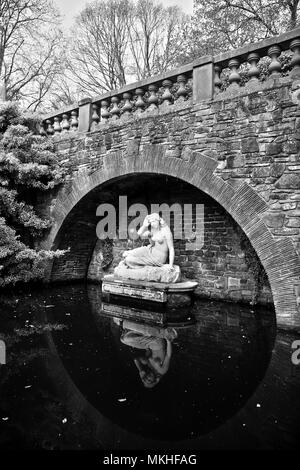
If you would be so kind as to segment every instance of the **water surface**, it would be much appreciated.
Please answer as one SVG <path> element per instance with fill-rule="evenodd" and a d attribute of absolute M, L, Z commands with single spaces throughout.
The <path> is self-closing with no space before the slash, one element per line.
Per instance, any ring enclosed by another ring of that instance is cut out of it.
<path fill-rule="evenodd" d="M 27 449 L 224 449 L 251 448 L 296 448 L 299 436 L 300 408 L 298 401 L 300 386 L 300 366 L 293 366 L 291 360 L 291 344 L 300 334 L 276 331 L 275 315 L 272 311 L 221 302 L 198 300 L 181 314 L 195 321 L 169 326 L 150 324 L 128 320 L 120 321 L 116 316 L 120 308 L 113 303 L 106 309 L 98 286 L 86 286 L 78 284 L 1 297 L 1 337 L 7 344 L 7 364 L 0 366 L 0 447 Z M 152 366 L 159 372 L 158 377 L 150 386 L 144 377 Z"/>

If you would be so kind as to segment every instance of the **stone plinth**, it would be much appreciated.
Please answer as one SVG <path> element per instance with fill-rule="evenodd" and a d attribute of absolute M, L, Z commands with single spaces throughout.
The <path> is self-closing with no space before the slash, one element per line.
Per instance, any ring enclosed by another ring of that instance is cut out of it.
<path fill-rule="evenodd" d="M 185 281 L 171 284 L 154 282 L 140 281 L 117 279 L 112 275 L 108 275 L 104 277 L 102 284 L 102 292 L 105 294 L 110 294 L 123 297 L 139 299 L 146 301 L 158 302 L 162 304 L 169 303 L 174 306 L 188 305 L 190 304 L 192 295 L 198 284 L 197 282 L 191 281 Z"/>
<path fill-rule="evenodd" d="M 156 304 L 156 308 L 154 308 L 145 302 L 132 299 L 127 299 L 123 296 L 118 298 L 114 298 L 113 302 L 101 301 L 101 308 L 99 314 L 112 318 L 123 320 L 130 320 L 136 322 L 164 326 L 187 327 L 195 323 L 195 319 L 189 308 L 183 309 L 169 309 L 163 304 Z"/>
<path fill-rule="evenodd" d="M 166 313 L 157 311 L 147 310 L 142 308 L 138 308 L 127 305 L 118 304 L 106 302 L 102 302 L 101 309 L 101 314 L 110 317 L 124 319 L 129 319 L 135 321 L 139 321 L 147 323 L 151 323 L 160 325 L 164 325 L 166 322 Z"/>

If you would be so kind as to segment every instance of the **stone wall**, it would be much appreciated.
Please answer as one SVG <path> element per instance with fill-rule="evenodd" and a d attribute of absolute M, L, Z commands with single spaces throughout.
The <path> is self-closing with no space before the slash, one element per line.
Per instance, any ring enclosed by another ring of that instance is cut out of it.
<path fill-rule="evenodd" d="M 170 218 L 170 227 L 174 236 L 174 219 L 177 220 L 177 215 L 181 216 L 182 226 L 197 228 L 196 213 L 196 205 L 204 207 L 204 245 L 198 250 L 188 250 L 186 244 L 186 240 L 174 239 L 175 255 L 175 263 L 181 267 L 183 278 L 196 279 L 199 284 L 197 292 L 200 296 L 250 302 L 255 292 L 255 282 L 251 271 L 245 261 L 245 255 L 242 244 L 241 231 L 233 220 L 220 205 L 211 198 L 193 187 L 176 179 L 156 176 L 155 178 L 150 176 L 139 178 L 139 184 L 135 183 L 136 177 L 127 178 L 128 189 L 126 190 L 123 184 L 122 194 L 133 192 L 133 197 L 128 200 L 128 205 L 138 202 L 144 204 L 150 214 L 151 203 L 166 204 L 175 209 Z M 120 261 L 125 250 L 132 249 L 140 246 L 143 242 L 139 241 L 115 239 L 113 243 L 97 240 L 88 271 L 88 280 L 99 281 L 105 274 L 112 273 L 114 268 Z M 262 286 L 259 303 L 272 303 L 272 297 L 269 286 Z M 184 212 L 184 207 L 188 203 L 193 210 L 191 214 Z M 116 183 L 112 186 L 117 194 L 120 190 Z M 128 226 L 133 218 L 128 216 Z M 197 220 L 199 226 L 202 220 Z M 143 243 L 148 244 L 148 239 Z"/>
<path fill-rule="evenodd" d="M 118 177 L 134 174 L 137 182 L 142 174 L 168 174 L 188 182 L 213 198 L 228 212 L 247 235 L 261 260 L 268 275 L 277 312 L 281 312 L 282 323 L 294 325 L 298 314 L 300 274 L 299 262 L 300 244 L 300 131 L 300 116 L 297 87 L 290 78 L 270 80 L 256 90 L 232 88 L 216 96 L 214 100 L 193 103 L 191 98 L 183 103 L 155 111 L 98 125 L 96 130 L 87 134 L 69 132 L 56 137 L 58 156 L 68 173 L 69 179 L 52 202 L 47 201 L 43 207 L 49 208 L 54 220 L 53 228 L 42 246 L 58 246 L 68 226 L 65 221 L 73 217 L 79 224 L 76 211 L 81 211 L 84 224 L 96 224 L 89 219 L 96 216 L 85 203 L 92 192 Z M 240 277 L 228 274 L 235 271 L 226 267 L 227 284 L 222 287 L 213 263 L 196 256 L 190 263 L 202 263 L 202 272 L 207 268 L 206 287 L 211 296 L 226 292 L 231 278 Z M 78 268 L 82 276 L 83 269 L 77 267 L 81 264 L 78 245 L 70 265 L 76 278 Z M 239 270 L 241 252 L 236 251 L 230 265 L 236 264 Z M 250 282 L 243 287 L 245 297 L 251 294 Z M 88 255 L 84 255 L 87 259 L 91 259 L 94 247 L 91 241 Z M 215 261 L 213 245 L 207 250 Z M 223 221 L 210 219 L 212 223 L 223 223 Z M 226 221 L 226 230 L 231 230 Z M 57 272 L 54 268 L 53 279 Z"/>

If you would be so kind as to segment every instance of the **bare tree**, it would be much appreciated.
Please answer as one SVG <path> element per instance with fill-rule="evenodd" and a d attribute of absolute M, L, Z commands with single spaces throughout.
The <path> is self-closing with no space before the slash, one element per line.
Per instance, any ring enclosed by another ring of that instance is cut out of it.
<path fill-rule="evenodd" d="M 184 38 L 190 26 L 190 16 L 183 13 L 179 7 L 174 6 L 165 9 L 164 20 L 162 23 L 161 34 L 163 38 L 160 49 L 155 53 L 156 58 L 154 62 L 154 70 L 151 71 L 151 74 L 156 73 L 161 73 L 175 67 L 183 64 L 186 60 L 182 58 L 182 51 Z"/>
<path fill-rule="evenodd" d="M 47 0 L 0 0 L 0 73 L 2 89 L 2 99 L 19 99 L 29 106 L 35 108 L 39 105 L 50 88 L 55 75 L 61 71 L 61 51 L 62 33 L 57 27 L 60 18 L 52 3 Z"/>
<path fill-rule="evenodd" d="M 69 58 L 69 68 L 71 72 L 70 77 L 75 83 L 80 85 L 82 91 L 89 94 L 94 93 L 98 93 L 120 87 L 126 83 L 126 54 L 128 42 L 128 22 L 132 10 L 132 6 L 129 0 L 105 0 L 101 1 L 96 1 L 86 6 L 76 19 Z"/>
<path fill-rule="evenodd" d="M 80 91 L 79 87 L 75 84 L 66 76 L 59 76 L 59 79 L 54 80 L 54 82 L 51 88 L 51 93 L 48 100 L 44 105 L 45 109 L 50 111 L 54 110 L 58 110 L 65 106 L 68 106 L 80 100 Z"/>
<path fill-rule="evenodd" d="M 180 55 L 178 47 L 180 44 L 182 33 L 189 20 L 188 16 L 183 14 L 179 7 L 173 7 L 165 8 L 154 0 L 139 0 L 134 8 L 128 30 L 130 51 L 132 56 L 132 74 L 138 79 L 145 78 L 154 74 L 163 72 L 171 67 L 178 65 Z"/>
<path fill-rule="evenodd" d="M 80 87 L 83 93 L 90 95 L 121 87 L 129 81 L 135 81 L 166 70 L 178 64 L 180 38 L 181 32 L 188 19 L 177 7 L 165 8 L 154 0 L 140 0 L 136 3 L 132 0 L 96 0 L 85 8 L 77 18 L 71 43 L 69 58 L 70 79 Z"/>
<path fill-rule="evenodd" d="M 164 18 L 164 11 L 162 4 L 158 4 L 151 0 L 138 0 L 137 4 L 134 8 L 134 13 L 132 16 L 128 31 L 130 39 L 130 47 L 134 62 L 134 69 L 138 79 L 141 79 L 150 76 L 153 69 L 156 58 L 156 56 L 162 45 L 163 39 L 162 35 Z"/>

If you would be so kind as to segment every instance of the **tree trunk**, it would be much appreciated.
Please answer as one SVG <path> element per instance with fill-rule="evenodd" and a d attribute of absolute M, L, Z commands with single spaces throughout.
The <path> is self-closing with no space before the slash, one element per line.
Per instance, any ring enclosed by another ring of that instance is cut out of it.
<path fill-rule="evenodd" d="M 297 11 L 299 0 L 295 0 L 297 1 L 292 2 L 289 6 L 291 16 L 290 21 L 290 29 L 294 29 L 297 25 Z"/>
<path fill-rule="evenodd" d="M 4 78 L 0 77 L 0 103 L 6 101 L 7 101 L 7 99 L 6 84 Z"/>

